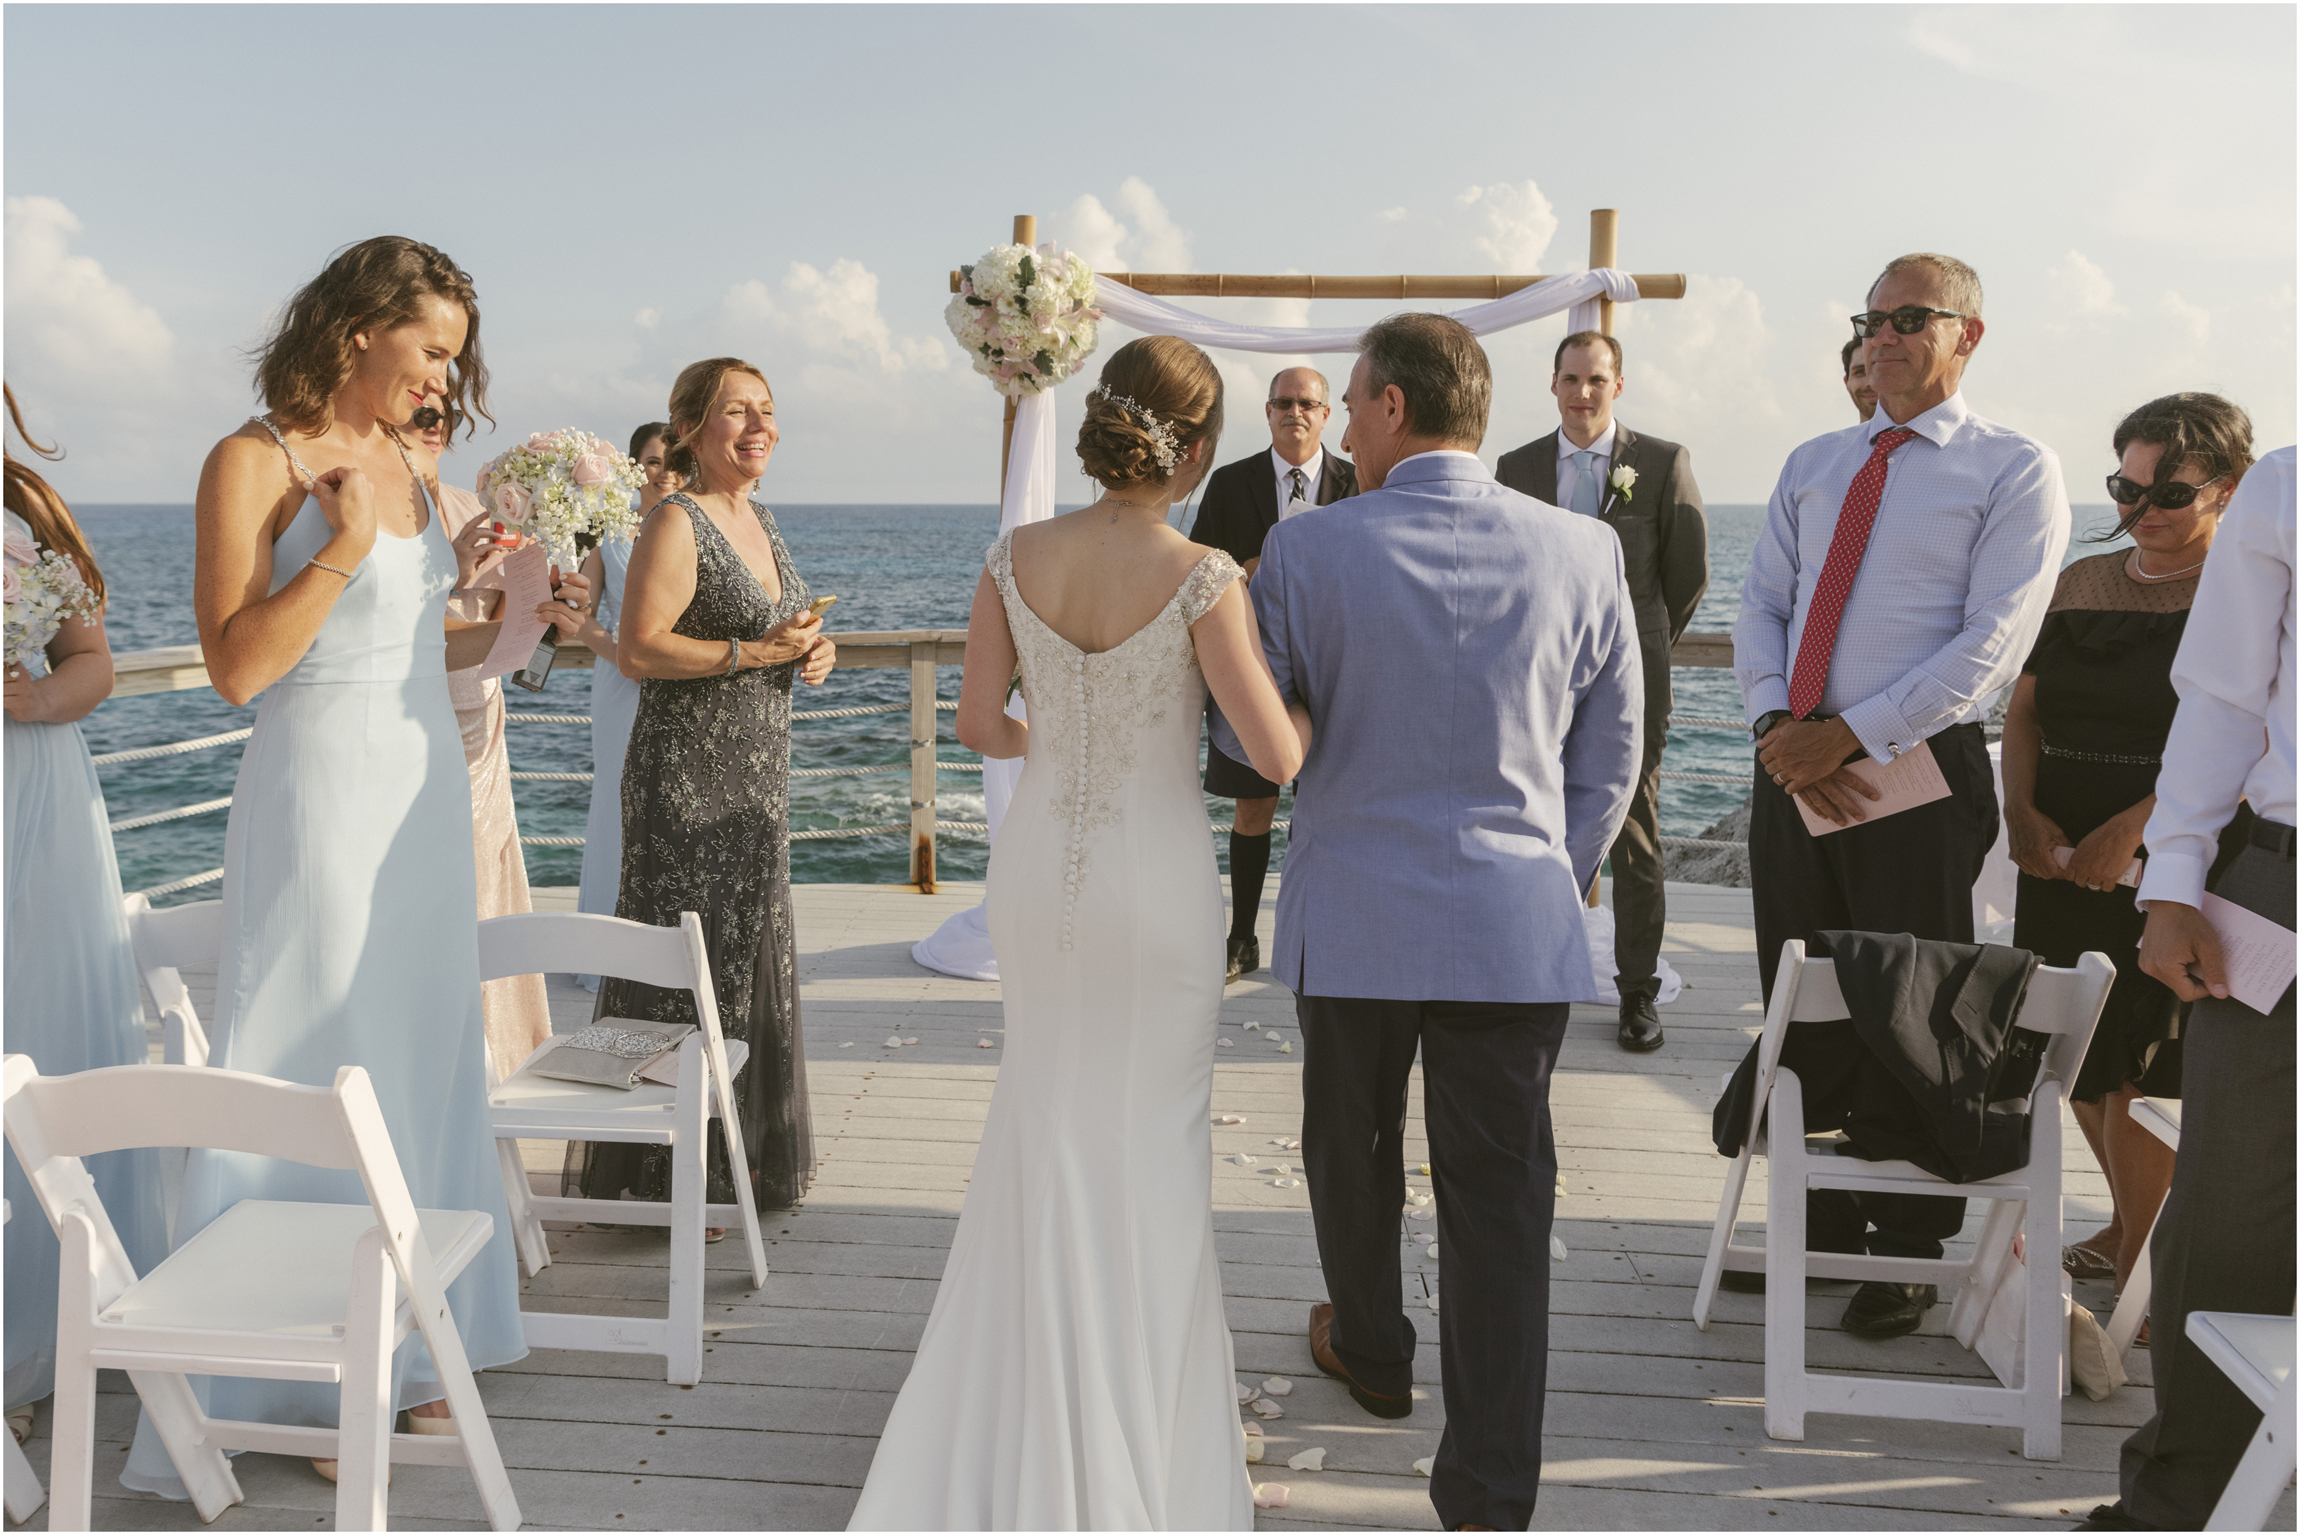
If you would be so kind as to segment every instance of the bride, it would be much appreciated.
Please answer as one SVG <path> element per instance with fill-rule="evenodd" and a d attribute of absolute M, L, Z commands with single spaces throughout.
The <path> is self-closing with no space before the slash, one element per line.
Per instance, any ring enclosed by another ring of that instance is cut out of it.
<path fill-rule="evenodd" d="M 1222 425 L 1221 379 L 1203 351 L 1174 337 L 1144 337 L 1112 354 L 1089 398 L 1077 452 L 1105 494 L 1085 510 L 1016 530 L 991 547 L 973 603 L 957 731 L 984 757 L 1028 759 L 989 865 L 987 915 L 1003 978 L 1007 1046 L 961 1219 L 931 1316 L 849 1527 L 856 1529 L 1251 1529 L 1253 1518 L 1213 1236 L 1209 1121 L 1214 1044 L 1223 984 L 1224 910 L 1197 773 L 1200 724 L 1209 687 L 1262 776 L 1284 783 L 1300 770 L 1310 723 L 1275 691 L 1237 564 L 1168 527 L 1168 508 L 1204 478 Z M 1030 724 L 1003 712 L 1018 666 Z"/>

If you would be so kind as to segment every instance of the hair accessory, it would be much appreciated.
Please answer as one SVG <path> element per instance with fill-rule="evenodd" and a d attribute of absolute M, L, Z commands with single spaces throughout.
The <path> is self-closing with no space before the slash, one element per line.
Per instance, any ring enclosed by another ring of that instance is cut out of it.
<path fill-rule="evenodd" d="M 1127 397 L 1115 394 L 1105 388 L 1098 386 L 1089 393 L 1099 394 L 1107 402 L 1121 406 L 1140 419 L 1153 441 L 1152 453 L 1161 470 L 1170 472 L 1179 460 L 1178 437 L 1171 423 L 1162 421 L 1154 413 Z"/>

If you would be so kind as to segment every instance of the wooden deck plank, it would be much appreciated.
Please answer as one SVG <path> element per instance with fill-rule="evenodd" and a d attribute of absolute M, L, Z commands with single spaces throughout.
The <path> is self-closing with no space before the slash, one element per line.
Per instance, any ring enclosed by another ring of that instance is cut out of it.
<path fill-rule="evenodd" d="M 837 1528 L 844 1524 L 937 1289 L 997 1075 L 1004 1034 L 997 987 L 928 975 L 908 960 L 909 944 L 980 897 L 979 885 L 945 885 L 931 898 L 900 887 L 798 886 L 801 982 L 818 1160 L 818 1178 L 803 1205 L 764 1220 L 771 1278 L 754 1293 L 738 1243 L 707 1250 L 705 1381 L 676 1389 L 649 1357 L 542 1350 L 481 1380 L 526 1516 L 535 1528 Z M 2137 1382 L 2105 1402 L 2067 1401 L 2062 1461 L 2027 1463 L 2012 1430 L 1815 1415 L 1799 1445 L 1763 1436 L 1761 1299 L 1725 1294 L 1706 1333 L 1688 1315 L 1726 1164 L 1713 1153 L 1709 1122 L 1722 1082 L 1759 1026 L 1749 892 L 1673 884 L 1665 951 L 1688 985 L 1664 1016 L 1669 1046 L 1645 1058 L 1617 1050 L 1610 1008 L 1574 1008 L 1551 1100 L 1564 1182 L 1556 1229 L 1569 1256 L 1552 1267 L 1551 1394 L 1539 1528 L 1903 1529 L 2061 1526 L 2114 1495 L 2119 1444 L 2150 1408 L 2146 1354 L 2128 1360 Z M 1296 1382 L 1255 1478 L 1291 1487 L 1290 1507 L 1261 1517 L 1266 1529 L 1429 1528 L 1436 1523 L 1413 1459 L 1433 1453 L 1444 1422 L 1435 1317 L 1417 1311 L 1416 1412 L 1393 1425 L 1369 1419 L 1310 1365 L 1302 1327 L 1323 1290 L 1305 1190 L 1271 1187 L 1272 1164 L 1300 1160 L 1271 1141 L 1299 1137 L 1301 1044 L 1292 998 L 1265 970 L 1226 993 L 1213 1106 L 1246 1122 L 1212 1126 L 1216 1239 L 1240 1375 Z M 659 1315 L 668 1278 L 662 1233 L 552 1227 L 553 1265 L 523 1285 L 531 1308 Z M 1808 1354 L 1815 1368 L 1888 1370 L 1918 1379 L 1981 1379 L 1986 1369 L 1945 1335 L 1945 1306 L 1912 1338 L 1868 1345 L 1835 1328 L 1851 1285 L 1816 1282 L 1805 1302 Z M 297 1461 L 254 1455 L 239 1462 L 250 1501 L 218 1520 L 218 1529 L 309 1529 L 328 1520 L 333 1491 Z M 476 1528 L 478 1505 L 462 1472 L 405 1467 L 393 1489 L 393 1523 L 407 1528 Z M 2064 1143 L 2070 1230 L 2087 1231 L 2108 1212 L 2106 1187 L 2073 1125 Z M 100 1476 L 99 1527 L 191 1528 L 190 1509 L 124 1493 Z M 1443 1287 L 1433 1222 L 1401 1221 L 1400 1260 L 1409 1297 Z M 98 1420 L 107 1455 L 124 1452 L 134 1400 L 109 1380 Z M 1417 1079 L 1403 1146 L 1408 1188 L 1431 1189 Z M 549 988 L 557 1028 L 588 1022 L 594 998 L 557 976 Z M 556 1188 L 562 1148 L 544 1141 L 524 1148 L 537 1187 Z M 1743 1204 L 1743 1240 L 1758 1241 L 1766 1191 L 1760 1165 Z M 1328 1449 L 1327 1472 L 1289 1472 L 1283 1459 L 1310 1444 Z M 542 889 L 538 909 L 572 909 L 572 891 Z M 204 1011 L 212 1002 L 212 974 L 187 976 Z M 1274 887 L 1259 914 L 1267 952 L 1274 918 Z M 2089 1285 L 2078 1299 L 2105 1310 L 2106 1286 Z M 1951 1250 L 1970 1250 L 1977 1212 Z M 45 1417 L 32 1450 L 45 1469 Z"/>

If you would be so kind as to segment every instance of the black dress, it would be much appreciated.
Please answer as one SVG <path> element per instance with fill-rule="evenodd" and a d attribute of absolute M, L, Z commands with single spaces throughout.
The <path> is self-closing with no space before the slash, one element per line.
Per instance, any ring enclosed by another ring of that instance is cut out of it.
<path fill-rule="evenodd" d="M 2036 807 L 2074 843 L 2154 792 L 2160 759 L 2179 701 L 2169 676 L 2198 584 L 2194 576 L 2171 582 L 2142 584 L 2126 572 L 2127 551 L 2081 559 L 2062 572 L 2050 609 L 2023 671 L 2035 677 L 2035 714 L 2042 740 L 2035 785 Z M 2097 949 L 2113 962 L 2118 973 L 2070 1097 L 2087 1103 L 2130 1083 L 2149 1096 L 2177 1098 L 2181 1091 L 2179 1030 L 2187 1008 L 2162 984 L 2139 969 L 2136 950 L 2146 918 L 2126 885 L 2095 893 L 2067 880 L 2043 880 L 2020 873 L 2013 943 L 2055 966 L 2072 966 L 2083 952 Z M 2250 811 L 2244 808 L 2223 835 L 2215 875 L 2248 833 Z"/>
<path fill-rule="evenodd" d="M 789 877 L 789 764 L 794 662 L 721 676 L 643 680 L 622 779 L 622 855 L 617 917 L 670 927 L 689 909 L 702 917 L 722 1031 L 749 1044 L 751 1056 L 734 1083 L 757 1208 L 786 1209 L 805 1195 L 813 1160 Z M 774 603 L 731 544 L 692 499 L 677 493 L 665 499 L 685 509 L 693 525 L 697 564 L 694 596 L 672 632 L 706 641 L 754 640 L 811 603 L 767 508 L 750 503 L 773 547 L 783 598 Z M 589 1142 L 569 1166 L 587 1197 L 668 1198 L 668 1148 Z M 695 1023 L 691 993 L 609 978 L 601 985 L 597 1016 Z M 722 1133 L 715 1121 L 711 1131 L 709 1199 L 721 1203 L 735 1199 Z"/>

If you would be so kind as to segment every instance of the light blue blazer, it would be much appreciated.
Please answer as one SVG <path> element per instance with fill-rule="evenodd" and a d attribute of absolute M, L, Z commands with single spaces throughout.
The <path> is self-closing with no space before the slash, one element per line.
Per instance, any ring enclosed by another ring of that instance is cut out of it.
<path fill-rule="evenodd" d="M 1581 914 L 1584 893 L 1626 814 L 1642 756 L 1642 668 L 1636 622 L 1619 543 L 1609 527 L 1507 489 L 1471 454 L 1433 452 L 1399 463 L 1382 488 L 1282 521 L 1268 533 L 1250 590 L 1279 692 L 1306 705 L 1315 729 L 1295 800 L 1278 905 L 1274 973 L 1303 995 L 1406 1000 L 1557 1002 L 1596 996 Z"/>

